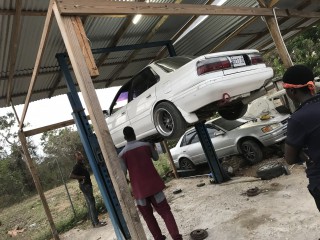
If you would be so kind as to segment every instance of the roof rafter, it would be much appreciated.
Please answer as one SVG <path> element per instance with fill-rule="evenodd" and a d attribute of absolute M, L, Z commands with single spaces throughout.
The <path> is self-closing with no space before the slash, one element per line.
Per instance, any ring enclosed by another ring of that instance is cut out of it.
<path fill-rule="evenodd" d="M 229 42 L 242 31 L 252 24 L 253 23 L 260 17 L 257 16 L 253 16 L 255 17 L 252 17 L 240 26 L 230 34 L 222 41 L 213 47 L 209 52 L 211 53 L 216 51 L 224 46 Z M 268 7 L 272 7 L 280 1 L 278 0 L 273 0 L 269 5 Z M 263 0 L 257 0 L 260 4 L 266 6 Z"/>
<path fill-rule="evenodd" d="M 121 65 L 115 72 L 113 76 L 111 77 L 111 81 L 106 84 L 106 87 L 108 87 L 113 80 L 119 76 L 122 72 L 137 55 L 140 51 L 141 50 L 136 50 L 131 54 L 129 56 L 125 64 Z M 155 26 L 152 29 L 147 35 L 147 36 L 142 39 L 141 42 L 149 42 L 152 38 L 159 30 L 161 27 L 166 21 L 169 16 L 167 15 L 163 16 L 162 16 Z M 176 4 L 180 4 L 182 0 L 176 0 L 175 2 Z"/>
<path fill-rule="evenodd" d="M 256 41 L 258 41 L 256 40 L 265 36 L 270 33 L 269 32 L 267 28 L 266 30 L 258 34 L 254 37 L 248 42 L 247 42 L 238 48 L 241 49 L 242 49 L 246 48 Z M 310 0 L 307 0 L 305 1 L 296 8 L 299 10 L 301 10 L 305 8 L 311 3 Z M 278 20 L 279 26 L 289 20 L 289 18 L 284 18 L 279 21 Z"/>
<path fill-rule="evenodd" d="M 35 62 L 35 64 L 32 75 L 31 80 L 25 102 L 21 118 L 21 121 L 19 125 L 19 129 L 22 129 L 27 110 L 30 102 L 31 97 L 36 80 L 40 66 L 46 44 L 51 26 L 53 16 L 53 12 L 52 8 L 55 0 L 50 0 L 50 2 L 48 8 L 46 19 L 44 25 L 44 27 L 41 38 L 37 55 Z"/>
<path fill-rule="evenodd" d="M 21 0 L 17 0 L 16 3 L 15 9 L 16 7 L 16 9 L 13 22 L 13 29 L 11 35 L 9 52 L 8 59 L 9 64 L 8 69 L 9 75 L 7 89 L 7 95 L 6 104 L 9 105 L 11 100 L 11 94 L 13 90 L 13 79 L 15 68 L 15 67 L 17 56 L 18 49 L 20 41 L 20 37 L 19 37 L 21 29 L 21 20 L 22 2 Z"/>
<path fill-rule="evenodd" d="M 46 93 L 52 90 L 50 89 L 43 89 L 39 90 L 34 90 L 33 93 L 34 94 Z M 115 81 L 120 81 L 128 79 L 130 79 L 134 76 L 129 75 L 131 76 L 118 77 L 120 78 L 115 79 Z M 21 93 L 12 95 L 14 98 L 26 96 L 27 93 L 25 92 Z M 99 80 L 92 82 L 95 84 L 104 83 L 110 80 L 108 79 L 101 79 L 103 80 Z M 65 85 L 61 86 L 57 86 L 55 90 L 58 90 L 67 89 L 67 86 Z M 1 100 L 5 99 L 5 97 L 0 97 L 0 101 Z M 75 86 L 78 86 L 77 82 L 76 84 L 75 82 Z"/>

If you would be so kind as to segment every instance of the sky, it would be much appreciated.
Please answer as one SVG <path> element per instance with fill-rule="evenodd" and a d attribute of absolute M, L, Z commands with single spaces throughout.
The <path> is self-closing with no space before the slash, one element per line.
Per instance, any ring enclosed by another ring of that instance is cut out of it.
<path fill-rule="evenodd" d="M 30 103 L 26 114 L 25 123 L 29 123 L 31 125 L 27 129 L 32 129 L 41 127 L 64 121 L 72 119 L 72 109 L 67 96 L 65 93 L 65 95 L 61 95 L 47 99 L 36 101 Z M 119 88 L 120 87 L 111 87 L 113 88 L 101 89 L 96 90 L 101 106 L 103 110 L 108 109 L 113 99 Z M 11 106 L 6 108 L 0 108 L 0 116 L 4 115 L 8 112 L 13 112 Z M 23 108 L 23 104 L 16 106 L 15 107 L 18 116 L 20 119 L 22 114 Z M 86 114 L 88 114 L 85 103 L 80 92 L 79 96 L 81 100 L 82 104 L 85 109 Z"/>
<path fill-rule="evenodd" d="M 36 101 L 30 103 L 27 112 L 26 117 L 24 122 L 31 125 L 24 130 L 28 130 L 46 126 L 57 123 L 65 121 L 72 119 L 72 109 L 66 94 L 61 95 L 47 99 Z M 108 109 L 115 95 L 120 87 L 110 87 L 112 88 L 100 89 L 96 90 L 101 107 L 104 110 Z M 23 108 L 23 104 L 15 106 L 17 114 L 20 120 L 22 114 Z M 12 107 L 8 107 L 6 108 L 0 108 L 0 116 L 4 115 L 8 112 L 13 112 Z M 40 143 L 41 133 L 32 137 L 33 141 L 36 143 Z M 81 93 L 79 93 L 80 99 L 85 110 L 86 115 L 88 115 L 87 109 Z"/>

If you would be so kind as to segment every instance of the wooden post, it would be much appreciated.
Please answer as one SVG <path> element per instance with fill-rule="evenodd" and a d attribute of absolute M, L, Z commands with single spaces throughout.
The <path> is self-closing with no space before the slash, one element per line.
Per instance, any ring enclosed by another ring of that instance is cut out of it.
<path fill-rule="evenodd" d="M 132 239 L 135 240 L 146 240 L 146 236 L 143 228 L 136 208 L 133 199 L 129 190 L 125 176 L 120 165 L 120 161 L 118 157 L 105 119 L 88 69 L 79 43 L 77 37 L 71 17 L 65 17 L 60 15 L 56 4 L 54 4 L 53 9 L 57 22 L 59 28 L 61 33 L 78 83 L 91 119 L 94 130 L 96 135 L 104 158 L 116 193 L 121 206 L 123 215 L 125 219 Z"/>
<path fill-rule="evenodd" d="M 267 26 L 272 37 L 281 59 L 282 60 L 285 67 L 288 68 L 293 65 L 292 61 L 285 44 L 282 37 L 278 23 L 276 18 L 275 11 L 273 11 L 274 15 L 274 17 L 272 17 L 266 16 L 265 19 Z"/>
<path fill-rule="evenodd" d="M 18 135 L 22 146 L 23 152 L 23 156 L 31 174 L 42 203 L 49 222 L 52 234 L 55 240 L 60 240 L 59 236 L 54 223 L 46 198 L 43 191 L 37 171 L 35 166 L 34 165 L 29 152 L 26 138 L 24 134 L 21 130 L 19 130 Z"/>
<path fill-rule="evenodd" d="M 168 159 L 169 157 L 169 162 L 171 166 L 171 168 L 173 171 L 175 178 L 179 178 L 179 176 L 178 176 L 176 168 L 174 164 L 172 156 L 170 152 L 170 149 L 169 149 L 166 141 L 164 139 L 163 144 L 167 153 Z"/>
<path fill-rule="evenodd" d="M 86 63 L 91 76 L 92 77 L 94 77 L 99 76 L 99 72 L 94 59 L 89 42 L 84 29 L 82 22 L 80 17 L 72 17 L 72 21 L 74 25 L 74 29 L 75 29 L 78 40 L 83 54 L 85 58 Z"/>

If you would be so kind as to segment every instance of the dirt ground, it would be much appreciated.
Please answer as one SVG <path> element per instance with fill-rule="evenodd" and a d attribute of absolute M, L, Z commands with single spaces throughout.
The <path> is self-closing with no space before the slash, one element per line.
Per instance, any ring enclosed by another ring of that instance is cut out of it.
<path fill-rule="evenodd" d="M 202 176 L 176 179 L 169 182 L 165 191 L 184 239 L 190 239 L 190 233 L 197 229 L 204 229 L 209 233 L 206 239 L 215 240 L 262 240 L 266 239 L 279 240 L 320 240 L 320 227 L 319 214 L 314 202 L 307 189 L 307 181 L 303 165 L 294 165 L 291 169 L 291 174 L 268 180 L 263 180 L 253 177 L 257 166 L 248 167 L 241 170 L 241 177 L 233 177 L 231 181 L 220 184 L 210 184 L 208 176 Z M 89 228 L 85 229 L 76 228 L 62 235 L 61 240 L 88 240 L 112 240 L 116 239 L 110 219 L 107 226 L 96 229 Z M 255 187 L 259 188 L 259 195 L 250 197 L 246 194 L 247 190 Z M 161 218 L 155 213 L 164 234 L 170 239 L 169 235 Z M 142 221 L 148 239 L 153 239 L 143 220 Z M 173 194 L 173 190 L 182 189 L 180 194 Z M 205 183 L 203 187 L 198 187 L 198 183 Z"/>

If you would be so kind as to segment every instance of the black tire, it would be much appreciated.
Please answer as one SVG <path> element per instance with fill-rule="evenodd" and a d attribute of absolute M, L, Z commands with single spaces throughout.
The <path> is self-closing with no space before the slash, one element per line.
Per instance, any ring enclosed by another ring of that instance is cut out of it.
<path fill-rule="evenodd" d="M 223 118 L 227 120 L 235 120 L 241 117 L 246 113 L 248 106 L 247 104 L 243 104 L 242 102 L 238 102 L 236 103 L 232 103 L 229 105 L 221 107 L 218 110 L 219 115 Z"/>
<path fill-rule="evenodd" d="M 256 172 L 257 176 L 263 180 L 269 180 L 273 178 L 278 177 L 286 172 L 283 164 L 278 162 L 272 162 L 270 163 L 265 164 L 258 168 Z"/>
<path fill-rule="evenodd" d="M 255 164 L 263 160 L 263 152 L 261 148 L 258 143 L 252 140 L 245 140 L 245 141 L 241 143 L 240 148 L 243 155 L 247 162 L 251 164 Z"/>
<path fill-rule="evenodd" d="M 187 124 L 185 120 L 177 108 L 172 104 L 168 102 L 162 102 L 157 105 L 154 110 L 154 124 L 156 128 L 160 135 L 168 139 L 174 139 L 178 138 L 182 135 L 183 135 L 187 128 Z"/>
<path fill-rule="evenodd" d="M 187 158 L 181 158 L 179 162 L 180 169 L 183 170 L 188 170 L 195 169 L 195 166 L 191 160 Z"/>

